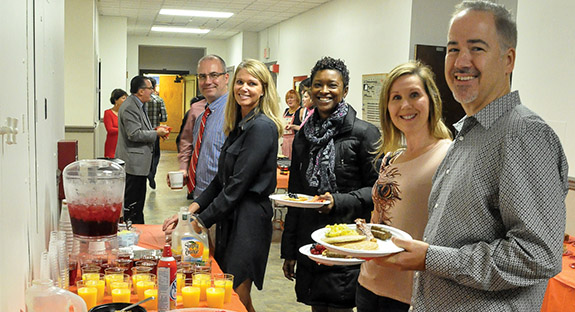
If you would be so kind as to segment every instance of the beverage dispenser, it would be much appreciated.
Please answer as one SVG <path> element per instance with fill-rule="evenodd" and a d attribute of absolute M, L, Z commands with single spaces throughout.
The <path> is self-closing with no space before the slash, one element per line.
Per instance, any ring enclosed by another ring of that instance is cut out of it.
<path fill-rule="evenodd" d="M 65 167 L 63 173 L 65 194 L 68 206 L 74 239 L 74 247 L 73 254 L 82 262 L 92 259 L 96 259 L 101 262 L 108 262 L 117 254 L 118 244 L 117 238 L 118 222 L 122 212 L 125 182 L 125 170 L 118 164 L 110 160 L 82 160 L 74 162 Z"/>

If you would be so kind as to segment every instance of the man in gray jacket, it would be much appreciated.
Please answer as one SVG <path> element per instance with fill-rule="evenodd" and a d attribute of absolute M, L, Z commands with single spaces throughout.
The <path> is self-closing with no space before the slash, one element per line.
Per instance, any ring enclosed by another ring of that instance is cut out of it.
<path fill-rule="evenodd" d="M 154 144 L 157 137 L 165 137 L 169 132 L 163 127 L 159 127 L 154 130 L 143 108 L 143 103 L 150 101 L 153 90 L 152 84 L 149 79 L 143 76 L 136 76 L 131 80 L 130 89 L 131 94 L 126 100 L 121 107 L 118 114 L 118 141 L 116 149 L 116 157 L 125 161 L 126 179 L 124 201 L 124 217 L 130 220 L 134 223 L 143 224 L 144 220 L 143 210 L 146 196 L 146 181 L 151 167 Z"/>

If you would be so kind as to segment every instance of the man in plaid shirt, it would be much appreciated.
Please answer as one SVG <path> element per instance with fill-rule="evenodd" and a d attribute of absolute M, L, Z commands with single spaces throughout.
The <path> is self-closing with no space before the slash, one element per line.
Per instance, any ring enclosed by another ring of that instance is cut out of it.
<path fill-rule="evenodd" d="M 145 103 L 144 102 L 144 107 L 152 126 L 155 128 L 159 126 L 161 122 L 167 122 L 167 114 L 164 102 L 162 98 L 157 95 L 156 86 L 156 79 L 152 77 L 148 78 L 151 82 L 154 90 L 151 96 L 151 100 Z M 152 162 L 150 172 L 148 176 L 149 184 L 152 189 L 156 189 L 155 176 L 160 157 L 160 150 L 159 137 L 155 141 Z"/>

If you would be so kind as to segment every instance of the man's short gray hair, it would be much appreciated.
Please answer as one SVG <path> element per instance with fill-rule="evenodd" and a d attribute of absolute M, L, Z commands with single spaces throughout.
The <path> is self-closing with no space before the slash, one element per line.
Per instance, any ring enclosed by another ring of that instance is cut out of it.
<path fill-rule="evenodd" d="M 451 21 L 460 13 L 464 11 L 478 11 L 489 12 L 494 15 L 496 30 L 502 50 L 505 50 L 509 48 L 516 48 L 517 42 L 517 28 L 516 23 L 512 16 L 510 11 L 506 9 L 503 5 L 484 0 L 478 0 L 474 1 L 464 1 L 456 6 Z"/>
<path fill-rule="evenodd" d="M 198 62 L 198 69 L 199 67 L 201 62 L 205 61 L 206 60 L 216 60 L 220 62 L 222 70 L 222 72 L 226 72 L 226 64 L 224 60 L 219 56 L 214 54 L 208 54 L 210 55 L 203 56 Z"/>

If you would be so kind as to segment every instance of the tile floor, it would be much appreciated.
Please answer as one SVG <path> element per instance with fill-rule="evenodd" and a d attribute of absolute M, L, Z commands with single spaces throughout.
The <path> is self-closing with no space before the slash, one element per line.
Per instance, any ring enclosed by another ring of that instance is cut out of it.
<path fill-rule="evenodd" d="M 281 235 L 279 232 L 274 234 L 274 238 L 270 250 L 263 290 L 259 291 L 254 286 L 252 290 L 252 298 L 255 309 L 259 312 L 274 312 L 278 311 L 301 312 L 306 312 L 311 310 L 309 307 L 296 301 L 293 282 L 286 279 L 283 275 L 282 267 L 283 261 L 280 257 L 280 246 L 279 242 Z M 157 172 L 156 179 L 157 188 L 153 191 L 149 186 L 148 189 L 144 211 L 146 223 L 151 224 L 161 224 L 165 218 L 177 213 L 181 206 L 188 206 L 190 202 L 186 198 L 185 190 L 173 191 L 165 183 L 167 172 L 178 168 L 177 152 L 163 151 L 161 157 Z"/>

